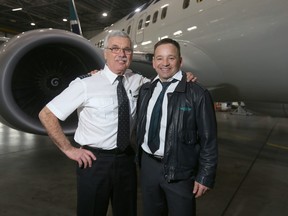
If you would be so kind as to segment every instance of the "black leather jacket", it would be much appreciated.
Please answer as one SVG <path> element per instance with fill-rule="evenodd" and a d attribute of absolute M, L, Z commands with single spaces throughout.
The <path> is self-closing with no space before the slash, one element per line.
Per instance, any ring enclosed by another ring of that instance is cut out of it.
<path fill-rule="evenodd" d="M 212 189 L 215 180 L 218 154 L 217 141 L 217 127 L 213 102 L 208 91 L 196 83 L 190 82 L 186 83 L 186 74 L 182 79 L 177 86 L 173 93 L 168 93 L 168 99 L 167 126 L 164 157 L 164 165 L 165 177 L 168 182 L 173 181 L 191 178 Z M 145 83 L 140 89 L 137 108 L 138 115 L 137 126 L 137 159 L 140 166 L 142 150 L 141 145 L 143 143 L 145 131 L 147 106 L 157 82 Z"/>

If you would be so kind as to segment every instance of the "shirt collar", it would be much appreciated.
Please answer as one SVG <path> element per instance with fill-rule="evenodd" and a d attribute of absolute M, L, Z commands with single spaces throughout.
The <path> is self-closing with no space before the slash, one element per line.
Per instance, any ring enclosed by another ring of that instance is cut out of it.
<path fill-rule="evenodd" d="M 182 72 L 180 69 L 178 72 L 174 74 L 174 76 L 169 79 L 168 78 L 168 82 L 172 81 L 174 79 L 178 80 L 176 81 L 181 81 L 183 74 L 182 76 Z M 156 81 L 160 80 L 159 75 L 158 75 L 153 79 L 152 83 Z"/>
<path fill-rule="evenodd" d="M 118 75 L 112 72 L 106 64 L 105 65 L 105 66 L 103 70 L 103 73 L 107 78 L 112 85 L 116 80 L 116 79 L 118 76 Z M 127 69 L 123 75 L 126 82 L 127 80 L 128 82 L 127 73 L 131 71 L 130 69 Z"/>

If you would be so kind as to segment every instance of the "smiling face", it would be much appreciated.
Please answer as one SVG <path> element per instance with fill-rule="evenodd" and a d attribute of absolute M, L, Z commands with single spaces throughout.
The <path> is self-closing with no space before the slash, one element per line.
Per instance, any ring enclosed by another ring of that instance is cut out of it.
<path fill-rule="evenodd" d="M 132 45 L 129 39 L 125 37 L 122 37 L 116 36 L 114 37 L 110 37 L 108 41 L 108 46 L 104 51 L 104 57 L 108 66 L 110 70 L 116 74 L 120 75 L 124 74 L 125 70 L 130 66 L 132 59 L 132 53 L 129 54 L 123 50 L 128 49 L 132 49 Z M 117 53 L 112 52 L 112 50 L 108 48 L 120 48 L 119 52 Z"/>
<path fill-rule="evenodd" d="M 176 46 L 170 43 L 165 43 L 167 44 L 162 44 L 157 47 L 154 52 L 153 65 L 153 67 L 156 71 L 159 76 L 161 81 L 166 81 L 177 73 L 182 65 L 182 58 L 180 55 L 179 51 Z"/>

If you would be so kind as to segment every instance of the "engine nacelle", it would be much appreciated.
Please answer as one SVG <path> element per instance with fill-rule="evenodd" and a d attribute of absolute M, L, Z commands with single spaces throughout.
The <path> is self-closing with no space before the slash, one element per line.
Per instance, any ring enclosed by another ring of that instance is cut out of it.
<path fill-rule="evenodd" d="M 30 133 L 39 134 L 46 134 L 45 130 L 40 122 L 38 118 L 38 113 L 48 102 L 62 91 L 74 79 L 78 76 L 87 73 L 92 70 L 102 68 L 105 63 L 102 51 L 96 48 L 86 39 L 74 33 L 62 30 L 50 29 L 42 29 L 25 32 L 14 37 L 2 46 L 0 50 L 0 76 L 1 86 L 0 99 L 1 103 L 0 108 L 0 117 L 1 122 L 15 129 Z M 61 123 L 66 134 L 70 134 L 74 133 L 77 123 L 77 116 L 76 113 L 69 117 L 66 121 Z"/>

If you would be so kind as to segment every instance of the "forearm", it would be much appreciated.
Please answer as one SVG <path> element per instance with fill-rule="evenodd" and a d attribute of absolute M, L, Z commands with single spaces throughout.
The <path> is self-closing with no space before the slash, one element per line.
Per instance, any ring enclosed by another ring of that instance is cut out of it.
<path fill-rule="evenodd" d="M 69 158 L 78 162 L 79 166 L 79 167 L 83 167 L 86 168 L 87 166 L 91 167 L 92 165 L 92 161 L 96 159 L 95 155 L 90 151 L 80 148 L 73 147 L 68 139 L 65 135 L 59 122 L 58 118 L 46 107 L 45 107 L 40 111 L 39 116 L 39 118 L 41 122 L 46 129 L 49 136 L 52 140 L 65 155 Z"/>
<path fill-rule="evenodd" d="M 41 122 L 45 128 L 49 136 L 53 142 L 57 145 L 59 149 L 65 153 L 70 149 L 73 148 L 70 142 L 64 133 L 58 119 L 57 118 L 47 107 L 45 107 L 40 111 L 39 116 L 39 118 Z"/>

